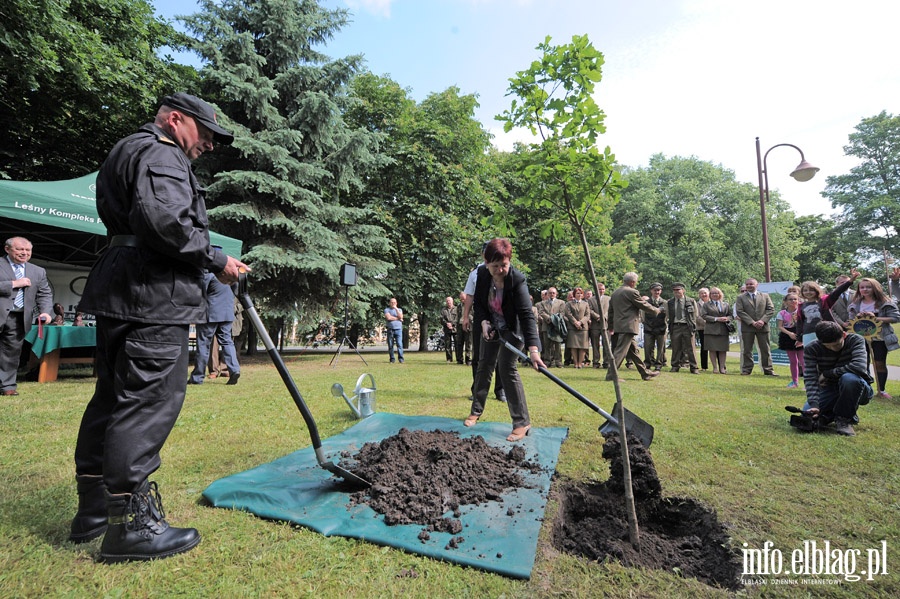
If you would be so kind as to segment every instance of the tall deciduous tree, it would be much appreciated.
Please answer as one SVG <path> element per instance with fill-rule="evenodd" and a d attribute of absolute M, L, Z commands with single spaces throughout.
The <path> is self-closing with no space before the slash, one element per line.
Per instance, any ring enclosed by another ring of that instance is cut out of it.
<path fill-rule="evenodd" d="M 861 259 L 875 259 L 885 249 L 894 254 L 900 253 L 900 175 L 900 117 L 882 111 L 879 115 L 863 119 L 849 136 L 849 144 L 843 148 L 846 155 L 860 159 L 860 164 L 852 168 L 848 174 L 828 177 L 824 196 L 831 200 L 833 207 L 839 210 L 838 222 L 845 234 L 848 248 L 859 248 Z"/>
<path fill-rule="evenodd" d="M 501 190 L 489 174 L 491 165 L 485 154 L 489 147 L 489 136 L 474 116 L 476 96 L 463 94 L 455 87 L 430 95 L 417 104 L 400 85 L 388 78 L 367 74 L 357 78 L 352 86 L 361 103 L 347 114 L 353 122 L 386 136 L 384 151 L 392 161 L 369 176 L 365 189 L 354 197 L 354 204 L 370 208 L 385 231 L 389 246 L 387 258 L 396 267 L 382 281 L 408 314 L 418 313 L 421 340 L 428 338 L 430 314 L 436 313 L 447 295 L 456 297 L 476 259 L 485 234 L 478 225 Z M 427 349 L 423 341 L 419 350 Z"/>
<path fill-rule="evenodd" d="M 378 149 L 382 135 L 346 124 L 343 114 L 354 105 L 348 86 L 360 69 L 360 56 L 332 60 L 316 49 L 348 21 L 345 10 L 328 10 L 311 0 L 202 0 L 202 12 L 183 19 L 197 38 L 190 44 L 207 62 L 201 71 L 203 95 L 220 106 L 237 136 L 233 145 L 205 157 L 198 170 L 212 176 L 209 188 L 210 217 L 220 230 L 245 241 L 244 260 L 253 266 L 253 286 L 268 314 L 293 317 L 305 322 L 316 322 L 326 313 L 342 314 L 343 296 L 338 275 L 344 262 L 356 263 L 359 280 L 353 294 L 356 309 L 387 293 L 381 282 L 391 269 L 381 257 L 388 251 L 383 229 L 372 222 L 371 210 L 346 206 L 341 200 L 363 187 L 365 174 L 384 163 Z"/>
<path fill-rule="evenodd" d="M 97 169 L 114 143 L 149 120 L 161 97 L 176 90 L 191 88 L 196 76 L 192 69 L 175 65 L 171 59 L 157 56 L 163 46 L 177 46 L 184 40 L 170 25 L 155 18 L 151 4 L 144 0 L 74 0 L 63 2 L 40 0 L 5 0 L 0 8 L 0 176 L 20 180 L 55 180 L 81 176 Z"/>
<path fill-rule="evenodd" d="M 669 157 L 659 154 L 652 156 L 647 167 L 625 171 L 630 182 L 613 214 L 615 239 L 637 238 L 639 246 L 635 254 L 638 269 L 646 283 L 658 280 L 666 285 L 681 280 L 692 289 L 712 285 L 734 290 L 747 277 L 762 279 L 763 259 L 758 189 L 751 184 L 737 182 L 733 172 L 720 166 L 694 158 Z M 795 280 L 797 273 L 796 257 L 801 247 L 793 222 L 793 215 L 778 194 L 773 191 L 767 211 L 774 280 Z"/>

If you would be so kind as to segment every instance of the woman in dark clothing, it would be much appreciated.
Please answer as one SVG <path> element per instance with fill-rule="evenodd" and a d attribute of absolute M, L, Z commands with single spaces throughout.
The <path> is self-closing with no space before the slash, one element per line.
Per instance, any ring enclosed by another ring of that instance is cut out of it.
<path fill-rule="evenodd" d="M 482 414 L 495 368 L 502 381 L 514 430 L 506 439 L 512 442 L 519 441 L 527 435 L 531 426 L 524 392 L 517 368 L 517 356 L 503 344 L 504 339 L 519 347 L 528 346 L 531 363 L 536 370 L 545 365 L 540 358 L 540 344 L 530 296 L 524 275 L 510 266 L 512 247 L 508 239 L 496 238 L 488 243 L 484 251 L 485 265 L 478 268 L 474 298 L 474 333 L 482 335 L 481 350 L 474 386 L 473 400 L 470 415 L 465 421 L 465 426 L 474 426 Z"/>

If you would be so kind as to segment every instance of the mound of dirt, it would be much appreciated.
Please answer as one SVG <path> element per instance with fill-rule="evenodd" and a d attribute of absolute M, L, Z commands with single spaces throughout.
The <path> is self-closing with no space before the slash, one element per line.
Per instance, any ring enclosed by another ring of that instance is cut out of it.
<path fill-rule="evenodd" d="M 714 511 L 689 498 L 663 497 L 661 485 L 648 450 L 635 438 L 629 437 L 629 451 L 640 541 L 640 551 L 635 550 L 629 541 L 628 522 L 625 509 L 622 454 L 618 436 L 609 436 L 603 448 L 603 456 L 610 460 L 610 479 L 603 483 L 564 482 L 557 491 L 559 509 L 552 529 L 552 544 L 559 550 L 598 561 L 613 557 L 628 566 L 660 569 L 699 579 L 708 584 L 731 589 L 739 589 L 740 563 L 737 553 L 729 549 L 729 538 Z"/>
<path fill-rule="evenodd" d="M 364 503 L 383 515 L 386 524 L 421 524 L 426 526 L 420 537 L 426 540 L 429 530 L 458 534 L 463 529 L 459 519 L 459 506 L 502 500 L 502 495 L 510 489 L 523 487 L 522 471 L 539 471 L 541 466 L 526 461 L 523 446 L 515 446 L 507 452 L 488 445 L 480 435 L 461 439 L 458 433 L 445 431 L 413 431 L 403 428 L 397 434 L 378 443 L 366 443 L 357 454 L 346 457 L 355 462 L 351 469 L 353 473 L 373 483 L 372 487 L 351 494 L 351 505 Z M 452 511 L 455 517 L 449 519 L 443 515 Z"/>

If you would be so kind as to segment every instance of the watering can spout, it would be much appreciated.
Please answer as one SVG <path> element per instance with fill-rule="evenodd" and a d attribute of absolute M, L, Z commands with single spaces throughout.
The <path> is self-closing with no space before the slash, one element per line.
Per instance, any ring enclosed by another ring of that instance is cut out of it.
<path fill-rule="evenodd" d="M 336 397 L 342 397 L 358 419 L 363 419 L 368 417 L 375 413 L 375 398 L 376 388 L 373 376 L 369 373 L 365 373 L 359 377 L 354 392 L 354 397 L 350 398 L 345 394 L 343 388 L 339 383 L 335 383 L 332 387 L 332 394 Z"/>

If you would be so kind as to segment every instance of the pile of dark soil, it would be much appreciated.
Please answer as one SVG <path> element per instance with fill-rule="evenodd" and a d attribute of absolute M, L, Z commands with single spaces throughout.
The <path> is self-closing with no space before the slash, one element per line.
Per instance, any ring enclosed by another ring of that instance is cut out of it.
<path fill-rule="evenodd" d="M 515 446 L 507 452 L 488 445 L 480 435 L 461 439 L 458 433 L 445 431 L 413 431 L 403 428 L 395 435 L 376 443 L 366 443 L 357 454 L 349 456 L 353 473 L 373 483 L 371 487 L 351 494 L 351 505 L 364 503 L 383 515 L 386 524 L 420 524 L 426 526 L 419 538 L 428 539 L 428 532 L 437 531 L 455 534 L 461 532 L 460 506 L 495 501 L 502 502 L 502 496 L 506 491 L 524 486 L 523 471 L 537 472 L 541 467 L 526 460 L 523 446 Z M 453 512 L 454 518 L 444 517 L 447 512 Z"/>
<path fill-rule="evenodd" d="M 740 562 L 737 552 L 729 549 L 729 538 L 714 511 L 689 498 L 663 497 L 661 485 L 648 450 L 635 438 L 629 437 L 629 452 L 640 540 L 640 551 L 635 550 L 629 539 L 627 514 L 625 510 L 622 454 L 618 436 L 609 436 L 603 448 L 603 456 L 610 460 L 610 479 L 603 483 L 565 482 L 557 491 L 559 508 L 552 532 L 552 543 L 559 550 L 598 561 L 613 558 L 630 567 L 641 567 L 666 570 L 687 577 L 694 577 L 708 584 L 733 589 L 739 588 Z"/>

